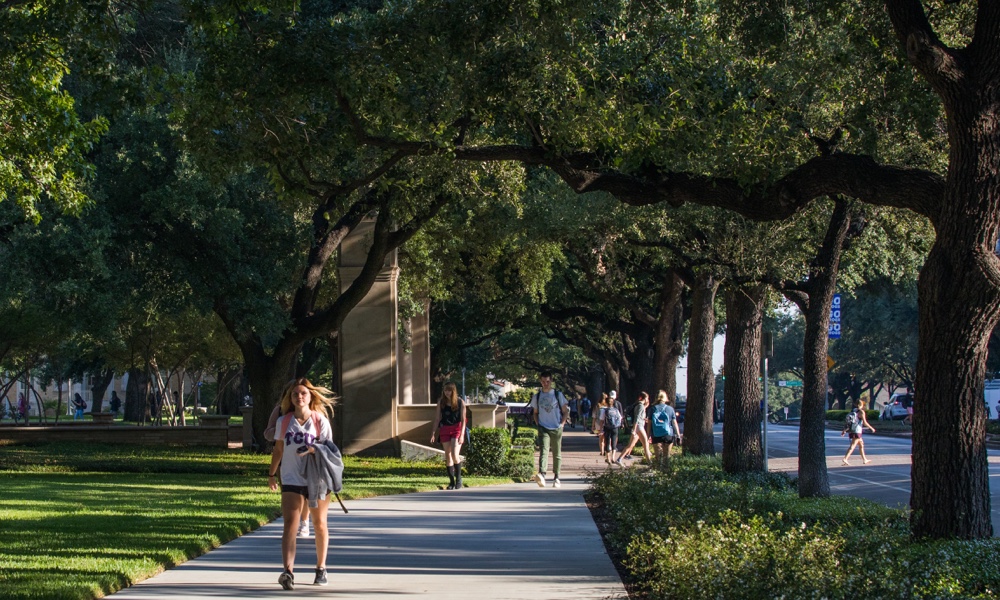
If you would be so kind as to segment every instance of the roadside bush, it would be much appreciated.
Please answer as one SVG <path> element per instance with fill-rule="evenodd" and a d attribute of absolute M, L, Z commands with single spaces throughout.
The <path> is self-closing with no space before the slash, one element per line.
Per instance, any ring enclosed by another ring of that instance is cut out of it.
<path fill-rule="evenodd" d="M 907 512 L 857 498 L 798 499 L 792 480 L 772 474 L 727 475 L 716 457 L 676 457 L 667 473 L 645 473 L 630 469 L 609 471 L 594 480 L 592 489 L 612 527 L 606 541 L 622 557 L 630 579 L 645 598 L 851 598 L 995 598 L 1000 587 L 1000 540 L 918 543 L 910 539 Z"/>
<path fill-rule="evenodd" d="M 994 435 L 1000 435 L 1000 421 L 996 420 L 991 421 L 987 421 L 986 429 L 987 433 Z"/>
<path fill-rule="evenodd" d="M 493 476 L 507 476 L 507 456 L 511 446 L 509 433 L 504 428 L 471 428 L 470 432 L 471 440 L 470 448 L 465 460 L 465 465 L 469 473 L 476 475 Z"/>
<path fill-rule="evenodd" d="M 512 446 L 522 448 L 535 448 L 538 436 L 536 428 L 531 427 L 520 427 L 514 433 L 512 441 Z"/>
<path fill-rule="evenodd" d="M 530 480 L 535 473 L 534 460 L 534 451 L 530 448 L 513 448 L 508 452 L 507 459 L 507 475 L 512 479 L 519 482 Z"/>

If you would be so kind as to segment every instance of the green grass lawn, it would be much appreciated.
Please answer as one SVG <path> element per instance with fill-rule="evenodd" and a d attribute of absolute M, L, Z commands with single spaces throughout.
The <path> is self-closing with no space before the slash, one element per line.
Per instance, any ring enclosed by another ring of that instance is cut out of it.
<path fill-rule="evenodd" d="M 265 487 L 269 456 L 222 450 L 154 447 L 132 448 L 104 444 L 53 444 L 0 446 L 0 597 L 11 599 L 90 599 L 110 593 L 205 552 L 266 523 L 278 515 L 279 496 Z M 439 489 L 447 482 L 441 463 L 409 463 L 394 459 L 345 457 L 345 499 Z M 469 477 L 466 485 L 485 485 L 509 480 Z"/>

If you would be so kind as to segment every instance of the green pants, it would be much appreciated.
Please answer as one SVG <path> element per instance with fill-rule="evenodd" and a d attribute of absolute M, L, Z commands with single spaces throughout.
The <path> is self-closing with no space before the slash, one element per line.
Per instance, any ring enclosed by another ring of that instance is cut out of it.
<path fill-rule="evenodd" d="M 561 442 L 563 430 L 561 427 L 557 429 L 551 430 L 539 427 L 538 432 L 541 449 L 539 459 L 539 472 L 544 476 L 547 470 L 548 454 L 550 450 L 550 445 L 553 456 L 553 471 L 555 479 L 559 478 L 561 463 Z"/>

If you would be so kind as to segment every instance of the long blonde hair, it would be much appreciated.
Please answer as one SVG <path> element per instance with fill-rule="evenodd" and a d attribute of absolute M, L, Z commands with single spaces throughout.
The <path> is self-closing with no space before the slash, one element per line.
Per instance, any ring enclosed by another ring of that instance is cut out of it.
<path fill-rule="evenodd" d="M 329 417 L 329 409 L 334 405 L 335 395 L 333 391 L 325 387 L 313 385 L 307 378 L 296 378 L 287 383 L 282 393 L 280 401 L 280 410 L 281 414 L 286 414 L 294 410 L 292 402 L 292 397 L 294 389 L 300 385 L 306 387 L 310 394 L 311 398 L 309 408 Z"/>
<path fill-rule="evenodd" d="M 668 396 L 666 392 L 664 390 L 660 390 L 657 395 L 657 403 L 664 403 L 669 404 L 668 400 Z"/>
<path fill-rule="evenodd" d="M 459 407 L 459 399 L 457 391 L 457 385 L 453 382 L 447 382 L 443 387 L 441 396 L 439 399 L 438 403 L 444 405 L 446 402 L 452 410 L 457 410 Z"/>

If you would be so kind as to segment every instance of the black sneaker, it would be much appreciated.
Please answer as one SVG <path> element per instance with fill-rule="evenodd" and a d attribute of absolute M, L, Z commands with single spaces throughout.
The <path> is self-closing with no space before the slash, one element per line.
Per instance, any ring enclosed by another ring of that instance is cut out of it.
<path fill-rule="evenodd" d="M 294 590 L 294 575 L 290 571 L 286 570 L 279 576 L 278 583 L 286 590 Z"/>
<path fill-rule="evenodd" d="M 316 568 L 315 573 L 316 573 L 314 583 L 316 585 L 324 586 L 328 584 L 328 581 L 325 568 Z"/>

